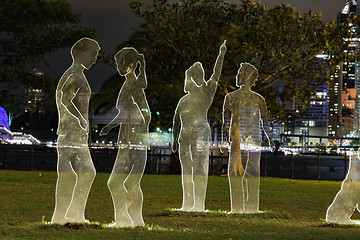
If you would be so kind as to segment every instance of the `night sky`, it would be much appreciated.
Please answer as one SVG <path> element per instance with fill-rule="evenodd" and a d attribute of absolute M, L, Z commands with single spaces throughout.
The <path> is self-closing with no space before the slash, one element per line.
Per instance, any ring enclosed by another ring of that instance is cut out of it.
<path fill-rule="evenodd" d="M 141 19 L 133 14 L 128 6 L 129 0 L 108 0 L 104 1 L 92 0 L 69 0 L 73 7 L 74 11 L 82 15 L 82 25 L 95 28 L 96 32 L 95 40 L 98 41 L 102 49 L 113 52 L 117 45 L 128 38 L 132 28 L 138 27 L 141 23 Z M 321 12 L 323 15 L 323 20 L 327 22 L 335 21 L 337 14 L 344 6 L 346 0 L 263 0 L 259 2 L 268 3 L 270 7 L 281 4 L 289 4 L 302 13 L 307 13 L 310 9 L 314 12 Z M 59 79 L 63 73 L 71 64 L 69 49 L 64 50 L 50 55 L 51 63 L 51 67 L 39 66 L 40 70 L 47 72 Z M 107 79 L 116 70 L 102 64 L 98 64 L 85 73 L 87 76 L 93 91 L 98 91 L 103 81 Z M 232 0 L 229 2 L 239 3 L 239 0 Z M 169 1 L 174 3 L 174 0 Z M 148 2 L 148 0 L 143 1 Z"/>

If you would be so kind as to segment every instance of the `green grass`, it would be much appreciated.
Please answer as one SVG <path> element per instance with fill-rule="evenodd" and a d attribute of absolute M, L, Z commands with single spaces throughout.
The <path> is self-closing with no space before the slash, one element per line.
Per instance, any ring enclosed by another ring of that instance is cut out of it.
<path fill-rule="evenodd" d="M 69 224 L 65 226 L 46 224 L 51 218 L 54 207 L 54 196 L 56 177 L 56 172 L 16 171 L 10 171 L 0 170 L 0 239 L 360 239 L 360 227 L 354 226 L 343 226 L 324 223 L 326 209 L 331 203 L 340 186 L 341 182 L 295 180 L 272 178 L 261 178 L 260 209 L 264 211 L 258 214 L 234 215 L 225 214 L 230 208 L 228 181 L 226 177 L 209 177 L 206 207 L 210 211 L 206 213 L 180 212 L 173 209 L 181 207 L 182 198 L 181 177 L 177 175 L 144 175 L 142 182 L 144 197 L 143 215 L 147 227 L 115 229 L 106 227 L 106 224 L 113 221 L 113 207 L 111 197 L 106 185 L 109 174 L 99 173 L 96 178 L 88 200 L 86 212 L 86 217 L 93 223 L 89 225 Z"/>

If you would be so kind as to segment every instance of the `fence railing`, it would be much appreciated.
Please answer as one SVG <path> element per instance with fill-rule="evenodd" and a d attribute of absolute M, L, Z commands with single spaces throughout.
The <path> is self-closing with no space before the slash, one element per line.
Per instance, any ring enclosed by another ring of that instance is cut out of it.
<path fill-rule="evenodd" d="M 342 180 L 346 175 L 348 168 L 349 160 L 346 155 L 299 154 L 297 155 L 285 155 L 277 153 L 263 152 L 261 156 L 261 176 L 306 179 L 315 179 Z M 57 157 L 56 148 L 52 148 L 39 145 L 16 145 L 0 144 L 0 169 L 25 170 L 37 170 L 56 171 L 57 161 Z M 170 147 L 152 147 L 148 150 L 147 165 L 146 163 L 145 173 L 152 174 L 181 174 L 180 163 L 177 154 L 172 153 Z M 91 149 L 92 158 L 97 172 L 111 172 L 116 157 L 117 149 L 106 148 L 108 149 Z M 227 169 L 228 157 L 227 153 L 223 154 L 216 148 L 210 150 L 209 159 L 209 175 L 216 175 L 227 174 Z"/>

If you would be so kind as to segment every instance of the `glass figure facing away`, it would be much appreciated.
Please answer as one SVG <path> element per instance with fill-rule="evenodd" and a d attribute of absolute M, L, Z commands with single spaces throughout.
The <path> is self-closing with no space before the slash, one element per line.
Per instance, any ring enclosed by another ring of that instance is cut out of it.
<path fill-rule="evenodd" d="M 185 81 L 184 90 L 186 94 L 179 101 L 175 113 L 173 121 L 173 142 L 172 149 L 174 153 L 179 145 L 179 156 L 181 164 L 182 173 L 183 201 L 181 210 L 186 211 L 205 211 L 205 199 L 207 186 L 209 158 L 209 151 L 211 136 L 210 127 L 208 122 L 207 115 L 217 88 L 217 83 L 220 77 L 222 68 L 223 61 L 226 50 L 226 41 L 221 45 L 219 54 L 216 60 L 212 75 L 208 81 L 204 81 L 205 74 L 201 63 L 197 62 L 192 65 L 185 73 Z"/>
<path fill-rule="evenodd" d="M 231 213 L 255 213 L 259 211 L 260 166 L 261 148 L 261 139 L 262 141 L 261 129 L 264 121 L 267 125 L 267 112 L 265 100 L 261 95 L 251 90 L 251 88 L 257 79 L 258 75 L 257 69 L 252 65 L 248 63 L 242 63 L 238 71 L 236 78 L 236 84 L 239 89 L 229 93 L 225 97 L 223 108 L 223 131 L 222 135 L 224 135 L 226 118 L 230 120 L 230 127 L 227 132 L 229 137 L 230 145 L 230 149 L 228 167 L 228 174 L 230 189 L 231 209 Z"/>
<path fill-rule="evenodd" d="M 351 220 L 351 217 L 356 209 L 360 212 L 359 208 L 360 196 L 360 170 L 359 172 L 360 164 L 360 152 L 351 150 L 350 155 L 349 169 L 347 175 L 342 183 L 341 188 L 335 197 L 332 203 L 327 210 L 326 217 L 326 222 L 330 222 L 344 224 L 360 224 L 360 220 Z"/>
<path fill-rule="evenodd" d="M 88 143 L 89 126 L 88 113 L 91 90 L 87 80 L 84 74 L 84 70 L 90 68 L 96 61 L 100 48 L 97 42 L 88 38 L 82 38 L 73 45 L 71 52 L 73 63 L 62 76 L 58 84 L 56 91 L 56 101 L 59 118 L 57 133 L 58 134 L 57 147 L 58 162 L 57 163 L 57 172 L 58 176 L 55 197 L 55 210 L 52 217 L 51 223 L 65 224 L 67 222 L 77 222 L 81 223 L 88 222 L 84 216 L 85 207 L 90 189 L 96 173 L 90 154 Z"/>
<path fill-rule="evenodd" d="M 101 130 L 100 135 L 106 135 L 114 127 L 119 125 L 119 131 L 117 143 L 119 147 L 114 166 L 110 177 L 108 181 L 108 186 L 111 193 L 114 205 L 115 217 L 115 223 L 109 226 L 118 227 L 126 227 L 145 226 L 142 215 L 143 196 L 140 183 L 145 167 L 147 156 L 148 132 L 148 128 L 151 117 L 149 108 L 144 91 L 147 86 L 147 81 L 145 71 L 145 62 L 144 55 L 140 54 L 133 48 L 122 48 L 115 56 L 116 67 L 120 75 L 125 77 L 125 81 L 121 88 L 117 99 L 116 106 L 119 112 L 113 120 Z M 136 70 L 139 64 L 139 74 L 136 76 Z"/>

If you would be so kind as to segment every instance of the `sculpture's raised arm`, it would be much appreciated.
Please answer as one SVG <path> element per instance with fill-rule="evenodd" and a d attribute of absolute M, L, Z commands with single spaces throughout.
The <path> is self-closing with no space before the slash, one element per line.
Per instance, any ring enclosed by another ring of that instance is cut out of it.
<path fill-rule="evenodd" d="M 226 46 L 226 39 L 223 44 L 220 47 L 219 53 L 217 58 L 213 69 L 213 73 L 209 81 L 215 81 L 217 83 L 220 77 L 222 69 L 224 57 L 225 54 L 227 49 Z"/>

